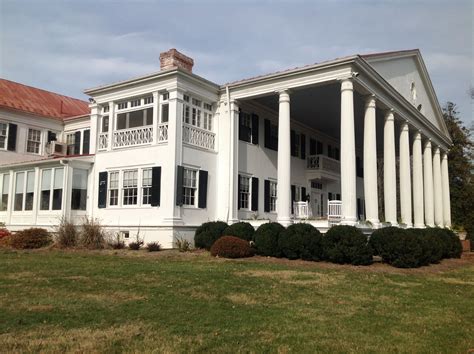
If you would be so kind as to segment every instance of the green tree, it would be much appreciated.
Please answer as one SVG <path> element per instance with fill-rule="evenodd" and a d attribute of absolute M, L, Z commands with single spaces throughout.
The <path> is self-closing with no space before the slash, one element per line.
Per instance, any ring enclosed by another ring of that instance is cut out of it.
<path fill-rule="evenodd" d="M 447 102 L 443 108 L 444 119 L 449 133 L 453 141 L 453 145 L 448 154 L 450 182 L 451 209 L 453 226 L 462 227 L 466 230 L 471 240 L 474 240 L 474 181 L 473 174 L 474 170 L 473 159 L 474 145 L 471 136 L 471 131 L 465 127 L 459 117 L 459 113 L 455 104 L 451 102 Z"/>

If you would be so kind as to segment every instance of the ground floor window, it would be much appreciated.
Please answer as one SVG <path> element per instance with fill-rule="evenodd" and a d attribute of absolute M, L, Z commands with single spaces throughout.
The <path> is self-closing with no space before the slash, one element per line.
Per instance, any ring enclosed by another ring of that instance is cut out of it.
<path fill-rule="evenodd" d="M 9 197 L 8 199 L 10 176 L 9 174 L 3 174 L 2 183 L 0 187 L 2 188 L 1 191 L 0 211 L 6 211 L 8 207 L 8 203 Z"/>
<path fill-rule="evenodd" d="M 40 209 L 41 210 L 61 210 L 62 206 L 63 184 L 63 174 L 64 172 L 63 168 L 56 168 L 52 169 L 48 169 L 42 170 L 41 177 Z"/>
<path fill-rule="evenodd" d="M 124 171 L 123 178 L 123 205 L 136 205 L 138 200 L 137 195 L 138 197 L 138 170 L 130 170 Z"/>
<path fill-rule="evenodd" d="M 87 198 L 88 171 L 84 169 L 80 169 L 74 168 L 73 171 L 72 185 L 71 206 L 71 210 L 86 210 Z"/>
<path fill-rule="evenodd" d="M 16 175 L 15 190 L 14 211 L 27 211 L 33 209 L 34 193 L 35 172 L 33 171 L 26 172 L 18 172 Z"/>
<path fill-rule="evenodd" d="M 145 169 L 143 170 L 142 183 L 142 203 L 143 205 L 147 205 L 151 204 L 151 197 L 152 177 L 152 170 L 151 168 L 149 169 Z"/>
<path fill-rule="evenodd" d="M 184 168 L 183 173 L 183 205 L 194 206 L 196 201 L 197 179 L 197 171 L 192 169 Z"/>
<path fill-rule="evenodd" d="M 276 212 L 277 196 L 277 182 L 270 181 L 270 212 Z"/>
<path fill-rule="evenodd" d="M 109 206 L 116 206 L 118 205 L 119 197 L 119 173 L 118 171 L 114 171 L 109 173 L 109 184 L 108 182 L 109 188 Z"/>
<path fill-rule="evenodd" d="M 239 207 L 242 209 L 249 209 L 250 207 L 250 177 L 244 176 L 240 176 L 239 183 Z"/>

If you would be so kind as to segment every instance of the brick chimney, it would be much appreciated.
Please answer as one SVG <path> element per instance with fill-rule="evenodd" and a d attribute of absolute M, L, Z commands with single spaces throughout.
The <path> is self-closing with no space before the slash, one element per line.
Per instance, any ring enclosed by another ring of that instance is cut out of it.
<path fill-rule="evenodd" d="M 175 68 L 180 68 L 185 70 L 191 73 L 194 63 L 193 59 L 181 53 L 174 48 L 164 52 L 160 53 L 160 69 L 165 70 Z"/>

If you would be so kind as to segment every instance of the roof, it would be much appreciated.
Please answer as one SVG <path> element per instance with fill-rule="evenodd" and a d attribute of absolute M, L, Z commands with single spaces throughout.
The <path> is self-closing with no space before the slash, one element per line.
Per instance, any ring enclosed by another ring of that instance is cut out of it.
<path fill-rule="evenodd" d="M 19 111 L 41 116 L 61 120 L 68 117 L 88 115 L 90 112 L 89 103 L 85 101 L 44 90 L 25 85 L 4 79 L 0 79 L 0 107 Z"/>
<path fill-rule="evenodd" d="M 56 156 L 49 156 L 36 159 L 3 163 L 0 163 L 0 170 L 8 167 L 12 167 L 30 165 L 42 164 L 52 162 L 58 162 L 62 160 L 64 161 L 75 160 L 90 162 L 90 158 L 94 156 L 94 154 L 79 155 L 75 154 L 76 155 Z"/>

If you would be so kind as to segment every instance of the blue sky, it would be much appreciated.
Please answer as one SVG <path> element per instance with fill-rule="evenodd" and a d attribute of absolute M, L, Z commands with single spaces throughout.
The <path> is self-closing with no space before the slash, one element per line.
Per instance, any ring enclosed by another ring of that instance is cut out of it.
<path fill-rule="evenodd" d="M 79 1 L 39 0 L 0 0 L 0 77 L 84 99 L 84 89 L 133 77 L 159 70 L 159 53 L 174 47 L 195 59 L 194 72 L 216 83 L 223 83 L 257 75 L 352 54 L 417 48 L 421 50 L 441 105 L 448 100 L 457 103 L 463 119 L 469 125 L 474 115 L 473 103 L 467 92 L 474 82 L 473 55 L 473 0 L 345 1 L 340 0 L 314 1 L 149 1 L 83 0 Z"/>

